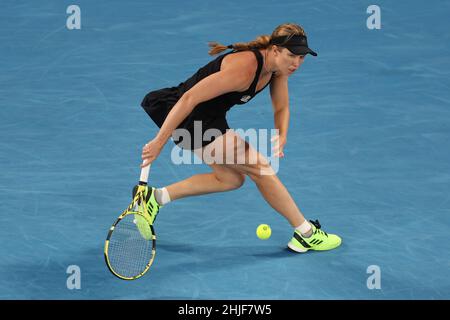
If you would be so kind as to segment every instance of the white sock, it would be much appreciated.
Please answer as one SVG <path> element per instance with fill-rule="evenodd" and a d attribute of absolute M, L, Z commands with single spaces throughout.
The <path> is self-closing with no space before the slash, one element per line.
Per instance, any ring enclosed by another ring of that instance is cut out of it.
<path fill-rule="evenodd" d="M 308 234 L 312 229 L 312 228 L 308 221 L 306 219 L 301 225 L 295 228 L 297 230 L 301 233 L 302 236 L 308 237 L 312 235 L 307 236 L 309 235 Z"/>
<path fill-rule="evenodd" d="M 163 188 L 159 188 L 155 190 L 155 198 L 159 205 L 163 206 L 170 202 L 171 201 L 170 196 L 166 188 L 165 187 Z"/>

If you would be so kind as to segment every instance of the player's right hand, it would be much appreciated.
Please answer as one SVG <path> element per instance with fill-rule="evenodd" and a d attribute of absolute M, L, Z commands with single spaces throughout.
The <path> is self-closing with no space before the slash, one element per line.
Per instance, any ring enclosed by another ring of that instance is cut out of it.
<path fill-rule="evenodd" d="M 159 155 L 164 145 L 163 143 L 156 139 L 154 139 L 150 141 L 143 147 L 142 152 L 142 158 L 143 162 L 141 166 L 142 169 L 154 161 Z"/>

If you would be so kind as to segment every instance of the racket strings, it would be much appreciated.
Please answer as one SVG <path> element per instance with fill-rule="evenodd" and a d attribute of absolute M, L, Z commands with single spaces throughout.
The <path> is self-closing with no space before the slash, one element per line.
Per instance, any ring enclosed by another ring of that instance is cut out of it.
<path fill-rule="evenodd" d="M 138 275 L 146 269 L 153 256 L 153 240 L 144 238 L 139 231 L 134 219 L 134 215 L 132 214 L 125 217 L 116 225 L 109 241 L 108 254 L 109 261 L 112 268 L 115 272 L 125 277 L 133 277 Z"/>

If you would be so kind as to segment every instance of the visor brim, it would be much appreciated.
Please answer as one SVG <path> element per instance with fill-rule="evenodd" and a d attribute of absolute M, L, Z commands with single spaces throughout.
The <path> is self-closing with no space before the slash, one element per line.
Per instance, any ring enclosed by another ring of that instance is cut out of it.
<path fill-rule="evenodd" d="M 287 49 L 291 52 L 296 55 L 303 55 L 310 54 L 314 56 L 318 56 L 316 55 L 318 54 L 309 48 L 304 46 L 286 46 Z"/>

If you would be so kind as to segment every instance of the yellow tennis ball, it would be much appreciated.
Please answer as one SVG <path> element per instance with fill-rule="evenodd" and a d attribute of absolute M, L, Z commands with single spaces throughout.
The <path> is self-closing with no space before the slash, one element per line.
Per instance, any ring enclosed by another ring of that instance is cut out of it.
<path fill-rule="evenodd" d="M 256 232 L 256 233 L 259 239 L 264 240 L 269 239 L 271 235 L 271 229 L 269 225 L 265 224 L 261 224 L 257 227 Z"/>

